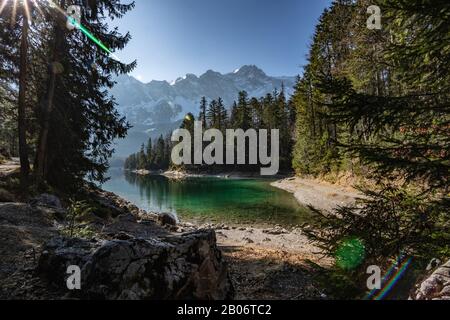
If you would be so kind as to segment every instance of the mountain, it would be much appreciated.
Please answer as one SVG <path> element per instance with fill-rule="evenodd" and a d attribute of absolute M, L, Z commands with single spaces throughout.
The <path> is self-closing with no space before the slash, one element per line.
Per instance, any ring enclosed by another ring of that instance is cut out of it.
<path fill-rule="evenodd" d="M 221 97 L 227 107 L 231 107 L 238 96 L 238 92 L 243 90 L 247 91 L 250 97 L 260 97 L 280 88 L 284 84 L 287 95 L 292 95 L 296 77 L 273 77 L 266 75 L 264 71 L 253 65 L 246 65 L 231 73 L 223 74 L 210 70 L 200 76 L 189 74 L 171 83 L 164 81 L 152 81 L 145 84 L 130 76 L 126 75 L 119 76 L 116 81 L 117 83 L 111 91 L 117 102 L 119 112 L 124 115 L 133 127 L 126 139 L 118 142 L 115 155 L 122 158 L 138 150 L 141 144 L 147 141 L 149 137 L 156 137 L 162 134 L 166 134 L 177 128 L 186 114 L 190 112 L 197 116 L 199 112 L 199 104 L 201 97 L 205 96 L 209 101 Z"/>

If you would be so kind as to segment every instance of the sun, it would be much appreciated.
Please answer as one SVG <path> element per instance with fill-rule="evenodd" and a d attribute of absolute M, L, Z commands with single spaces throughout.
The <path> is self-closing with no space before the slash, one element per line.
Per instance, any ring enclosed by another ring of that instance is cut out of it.
<path fill-rule="evenodd" d="M 0 16 L 8 4 L 12 6 L 11 17 L 11 21 L 14 22 L 16 18 L 18 9 L 21 5 L 22 6 L 28 21 L 28 22 L 32 22 L 31 21 L 30 7 L 32 6 L 35 8 L 42 14 L 42 13 L 39 2 L 46 2 L 51 4 L 53 2 L 50 0 L 0 0 Z"/>
<path fill-rule="evenodd" d="M 82 24 L 61 8 L 57 4 L 51 0 L 0 0 L 0 16 L 9 3 L 11 7 L 11 25 L 14 25 L 18 14 L 19 8 L 21 9 L 20 11 L 21 15 L 25 17 L 23 26 L 27 28 L 31 23 L 31 12 L 34 8 L 43 16 L 42 7 L 45 5 L 52 9 L 54 9 L 68 19 L 71 24 L 76 26 L 76 28 L 106 53 L 112 59 L 118 62 L 122 61 L 114 53 L 97 38 L 96 38 L 94 34 L 89 31 L 87 27 L 83 26 Z"/>

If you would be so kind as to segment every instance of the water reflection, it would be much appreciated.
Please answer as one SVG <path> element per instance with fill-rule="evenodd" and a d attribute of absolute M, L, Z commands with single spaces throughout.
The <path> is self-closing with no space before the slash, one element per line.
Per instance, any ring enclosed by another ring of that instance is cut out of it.
<path fill-rule="evenodd" d="M 170 212 L 177 215 L 181 220 L 185 220 L 247 224 L 270 224 L 277 223 L 286 225 L 299 224 L 308 220 L 309 214 L 307 210 L 299 205 L 292 195 L 270 186 L 270 181 L 265 180 L 203 178 L 191 178 L 179 181 L 160 176 L 140 176 L 132 173 L 119 170 L 110 171 L 111 180 L 102 187 L 107 190 L 111 191 L 134 203 L 145 210 L 155 212 Z"/>

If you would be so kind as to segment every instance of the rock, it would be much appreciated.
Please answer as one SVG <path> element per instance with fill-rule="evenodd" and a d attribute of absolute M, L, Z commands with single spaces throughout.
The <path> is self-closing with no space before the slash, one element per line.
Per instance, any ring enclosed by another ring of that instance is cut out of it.
<path fill-rule="evenodd" d="M 170 213 L 162 213 L 158 215 L 158 219 L 157 217 L 159 223 L 164 226 L 176 226 L 178 222 L 177 218 L 173 215 Z"/>
<path fill-rule="evenodd" d="M 39 260 L 37 271 L 42 277 L 50 283 L 55 284 L 63 289 L 66 284 L 66 280 L 67 268 L 72 265 L 81 266 L 85 265 L 88 261 L 91 254 L 99 247 L 99 243 L 93 243 L 87 240 L 75 239 L 69 239 L 57 237 L 51 239 L 46 245 Z"/>
<path fill-rule="evenodd" d="M 217 233 L 216 231 L 217 236 L 225 238 L 228 238 L 228 236 L 222 232 L 218 231 Z"/>
<path fill-rule="evenodd" d="M 0 187 L 0 202 L 7 203 L 11 203 L 15 201 L 15 199 L 14 195 L 7 191 L 8 190 L 2 189 Z"/>
<path fill-rule="evenodd" d="M 82 271 L 82 290 L 76 293 L 80 299 L 108 299 L 153 300 L 158 299 L 181 300 L 220 300 L 233 298 L 234 292 L 221 252 L 217 250 L 215 232 L 211 230 L 204 230 L 175 237 L 171 236 L 146 240 L 142 239 L 119 240 L 109 241 L 102 243 L 92 243 L 82 240 L 75 241 L 64 239 L 56 239 L 50 242 L 46 247 L 47 254 L 43 255 L 39 263 L 38 273 L 43 277 L 50 280 L 52 284 L 63 289 L 65 288 L 66 269 L 68 265 L 79 265 Z"/>
<path fill-rule="evenodd" d="M 117 219 L 118 222 L 124 222 L 137 223 L 137 217 L 130 213 L 126 214 L 123 214 L 118 216 Z"/>
<path fill-rule="evenodd" d="M 438 259 L 435 258 L 431 260 L 426 269 L 428 271 L 430 271 L 436 269 L 441 263 L 442 262 Z"/>
<path fill-rule="evenodd" d="M 45 207 L 59 210 L 63 210 L 63 207 L 59 198 L 53 195 L 47 194 L 41 194 L 41 195 L 31 200 L 30 203 L 33 207 Z"/>
<path fill-rule="evenodd" d="M 249 244 L 253 244 L 255 242 L 253 240 L 247 237 L 246 237 L 242 239 L 244 240 L 242 241 L 244 241 Z"/>
<path fill-rule="evenodd" d="M 221 230 L 230 230 L 230 227 L 224 224 L 221 224 L 215 227 L 217 228 L 214 229 Z"/>
<path fill-rule="evenodd" d="M 418 287 L 418 289 L 415 294 L 415 300 L 442 300 L 449 295 L 450 291 L 450 260 L 447 263 L 440 267 L 430 276 L 421 283 Z"/>
<path fill-rule="evenodd" d="M 277 235 L 288 234 L 289 232 L 285 229 L 280 226 L 276 226 L 276 227 L 269 229 L 267 229 L 263 230 L 263 233 L 273 235 Z"/>

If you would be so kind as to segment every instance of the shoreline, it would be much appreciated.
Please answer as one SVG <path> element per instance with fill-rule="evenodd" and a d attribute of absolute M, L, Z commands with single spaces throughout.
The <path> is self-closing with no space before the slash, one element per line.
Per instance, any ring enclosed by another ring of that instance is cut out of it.
<path fill-rule="evenodd" d="M 128 171 L 137 175 L 142 176 L 162 176 L 171 179 L 175 179 L 180 180 L 190 178 L 208 178 L 231 179 L 250 179 L 273 180 L 288 178 L 289 174 L 281 174 L 274 176 L 262 176 L 257 172 L 246 172 L 234 171 L 228 172 L 206 173 L 196 173 L 181 171 L 173 170 L 163 171 L 135 170 L 133 171 Z"/>
<path fill-rule="evenodd" d="M 340 206 L 344 206 L 353 204 L 362 197 L 362 194 L 351 186 L 345 186 L 328 183 L 322 180 L 296 177 L 292 177 L 274 182 L 271 185 L 276 188 L 284 190 L 292 194 L 301 205 L 314 207 L 313 208 L 331 213 L 336 208 Z"/>

